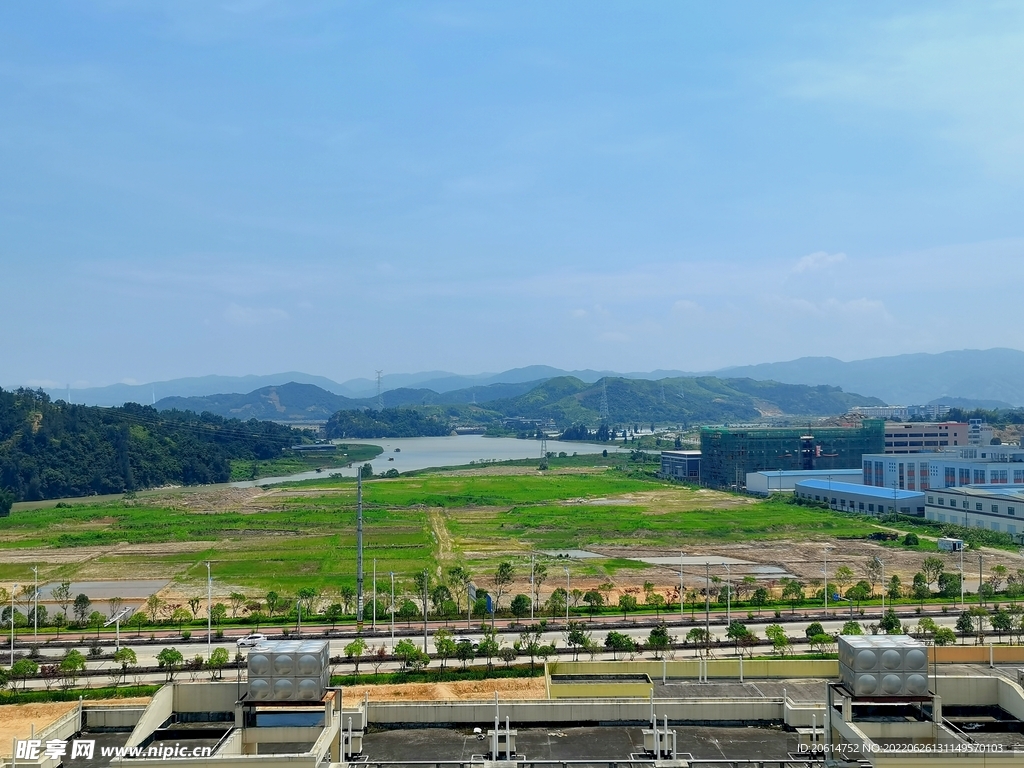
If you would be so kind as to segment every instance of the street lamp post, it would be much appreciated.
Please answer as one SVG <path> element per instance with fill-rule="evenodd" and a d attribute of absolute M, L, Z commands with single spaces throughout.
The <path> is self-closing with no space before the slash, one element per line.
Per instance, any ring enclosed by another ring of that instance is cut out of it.
<path fill-rule="evenodd" d="M 34 580 L 33 605 L 33 643 L 38 644 L 38 596 L 39 592 L 38 585 L 38 566 L 33 566 Z"/>
<path fill-rule="evenodd" d="M 964 603 L 964 584 L 965 580 L 963 556 L 963 543 L 961 540 L 960 551 L 960 603 L 959 607 L 963 609 Z"/>
<path fill-rule="evenodd" d="M 883 616 L 885 611 L 885 606 L 884 602 L 886 589 L 885 590 L 884 567 L 884 563 L 877 555 L 874 559 L 878 562 L 881 570 L 881 582 L 882 586 L 881 601 L 881 605 Z"/>
<path fill-rule="evenodd" d="M 372 594 L 373 598 L 372 617 L 372 631 L 376 632 L 376 588 L 377 584 L 376 579 L 376 557 L 373 560 L 373 587 Z"/>
<path fill-rule="evenodd" d="M 706 561 L 706 585 L 705 589 L 706 603 L 706 624 L 705 628 L 706 632 L 705 639 L 706 647 L 705 652 L 705 656 L 709 656 L 711 638 L 710 633 L 710 563 Z"/>
<path fill-rule="evenodd" d="M 827 567 L 827 554 L 830 548 L 825 546 L 824 553 L 824 612 L 827 619 L 828 613 L 828 589 L 827 574 L 828 576 Z"/>
<path fill-rule="evenodd" d="M 566 576 L 567 580 L 566 597 L 565 599 L 566 603 L 566 619 L 567 625 L 569 620 L 569 603 L 570 581 L 570 576 L 568 566 L 563 566 Z"/>
<path fill-rule="evenodd" d="M 534 605 L 536 597 L 535 594 L 535 555 L 531 553 L 531 566 L 530 587 L 531 591 L 530 600 L 530 615 L 531 623 L 534 619 Z"/>
<path fill-rule="evenodd" d="M 392 570 L 390 573 L 391 583 L 391 608 L 390 612 L 391 616 L 391 644 L 392 654 L 394 653 L 395 641 L 394 624 L 395 602 L 395 589 L 394 578 L 395 574 Z"/>
<path fill-rule="evenodd" d="M 727 573 L 726 587 L 727 591 L 727 627 L 731 622 L 731 568 L 728 563 L 724 563 Z"/>
<path fill-rule="evenodd" d="M 10 619 L 11 627 L 11 639 L 10 664 L 13 668 L 14 661 L 15 631 L 14 595 L 19 585 L 13 583 L 11 593 Z"/>
<path fill-rule="evenodd" d="M 683 570 L 683 552 L 680 552 L 679 578 L 680 582 L 679 596 L 680 602 L 680 622 L 682 623 L 684 619 L 684 615 L 683 611 L 684 605 L 684 593 Z"/>
<path fill-rule="evenodd" d="M 208 627 L 207 650 L 207 659 L 209 659 L 212 652 L 212 584 L 211 565 L 210 561 L 206 561 L 206 565 L 208 573 Z"/>

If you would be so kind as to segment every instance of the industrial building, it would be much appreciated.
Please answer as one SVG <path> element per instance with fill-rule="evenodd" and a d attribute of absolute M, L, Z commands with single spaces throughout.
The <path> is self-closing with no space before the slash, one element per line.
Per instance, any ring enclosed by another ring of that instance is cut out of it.
<path fill-rule="evenodd" d="M 993 485 L 1024 484 L 1024 449 L 1020 446 L 966 446 L 929 454 L 920 454 L 906 458 L 880 453 L 867 454 L 862 457 L 863 484 L 869 486 L 917 490 L 978 485 Z"/>
<path fill-rule="evenodd" d="M 894 512 L 909 515 L 925 515 L 925 494 L 921 492 L 873 487 L 853 483 L 816 479 L 796 483 L 795 494 L 801 498 L 829 504 L 831 508 L 842 511 L 879 515 Z"/>
<path fill-rule="evenodd" d="M 862 454 L 884 453 L 885 425 L 882 420 L 866 419 L 856 426 L 790 428 L 706 427 L 701 430 L 702 482 L 713 487 L 742 487 L 748 473 L 765 471 L 850 469 L 860 467 Z"/>
<path fill-rule="evenodd" d="M 903 454 L 941 451 L 948 447 L 964 446 L 970 444 L 970 428 L 967 423 L 955 422 L 908 422 L 885 422 L 885 454 Z"/>
<path fill-rule="evenodd" d="M 1024 485 L 1008 485 L 1001 487 L 985 487 L 971 486 L 930 490 L 926 495 L 925 515 L 927 519 L 942 523 L 948 523 L 1006 533 L 1016 536 L 1024 532 Z"/>
<path fill-rule="evenodd" d="M 837 469 L 833 470 L 797 470 L 763 471 L 746 474 L 746 488 L 748 492 L 766 496 L 776 492 L 791 492 L 795 490 L 796 484 L 804 480 L 832 478 L 834 481 L 858 484 L 862 483 L 862 472 L 858 469 Z"/>
<path fill-rule="evenodd" d="M 944 405 L 912 405 L 910 406 L 855 406 L 850 409 L 850 413 L 869 418 L 896 419 L 904 421 L 914 418 L 939 419 L 945 417 L 950 411 L 950 406 Z"/>
<path fill-rule="evenodd" d="M 670 479 L 697 484 L 701 483 L 701 452 L 696 450 L 670 450 L 661 452 L 661 466 L 659 476 L 666 479 Z"/>

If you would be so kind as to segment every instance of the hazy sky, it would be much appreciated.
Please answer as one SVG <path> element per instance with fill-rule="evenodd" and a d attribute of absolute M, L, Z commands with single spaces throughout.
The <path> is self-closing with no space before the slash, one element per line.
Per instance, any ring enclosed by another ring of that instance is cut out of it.
<path fill-rule="evenodd" d="M 815 355 L 851 358 L 963 348 L 1024 347 L 1018 301 L 1024 268 L 1024 6 L 1018 3 L 469 3 L 74 0 L 0 5 L 0 384 L 97 385 L 208 374 L 268 373 L 295 369 L 339 379 L 435 368 L 470 374 L 536 363 L 615 370 L 702 369 Z"/>

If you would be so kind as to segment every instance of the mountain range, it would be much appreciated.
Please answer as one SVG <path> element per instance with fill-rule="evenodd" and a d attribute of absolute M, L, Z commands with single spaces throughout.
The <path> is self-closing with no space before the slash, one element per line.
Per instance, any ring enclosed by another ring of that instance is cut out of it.
<path fill-rule="evenodd" d="M 451 392 L 466 392 L 467 401 L 489 397 L 487 388 L 499 385 L 526 385 L 567 375 L 589 385 L 606 376 L 641 380 L 709 376 L 721 378 L 747 378 L 813 386 L 823 384 L 877 398 L 889 404 L 947 403 L 963 407 L 1007 407 L 1024 405 L 1024 351 L 998 348 L 985 350 L 964 350 L 930 354 L 910 354 L 846 362 L 830 357 L 805 357 L 790 361 L 735 367 L 703 372 L 670 370 L 624 373 L 586 369 L 569 371 L 539 364 L 500 372 L 463 375 L 442 371 L 383 375 L 381 382 L 386 404 L 410 404 Z M 204 397 L 219 393 L 249 393 L 261 388 L 293 383 L 314 385 L 327 392 L 353 400 L 376 401 L 377 381 L 361 377 L 339 383 L 328 378 L 294 371 L 261 376 L 208 376 L 177 379 L 141 385 L 120 384 L 70 391 L 72 402 L 107 406 L 131 402 L 149 403 L 167 397 Z M 53 399 L 69 399 L 67 390 L 47 390 Z M 509 392 L 498 397 L 515 396 Z"/>
<path fill-rule="evenodd" d="M 777 416 L 817 416 L 843 413 L 855 405 L 881 405 L 879 400 L 845 392 L 836 387 L 795 385 L 742 379 L 719 379 L 715 377 L 679 377 L 651 380 L 605 377 L 592 384 L 569 375 L 539 381 L 478 386 L 441 393 L 425 389 L 397 389 L 383 394 L 384 407 L 414 406 L 433 417 L 441 417 L 464 423 L 491 425 L 509 418 L 552 420 L 561 428 L 580 422 L 593 428 L 605 420 L 611 425 L 648 422 L 673 423 L 744 421 Z M 282 422 L 325 421 L 337 412 L 377 409 L 377 398 L 352 399 L 337 395 L 310 384 L 291 383 L 257 389 L 245 395 L 229 394 L 187 398 L 165 398 L 156 404 L 157 410 L 207 412 L 228 418 L 272 420 Z M 380 425 L 376 420 L 358 424 L 347 418 L 344 430 L 351 434 Z"/>

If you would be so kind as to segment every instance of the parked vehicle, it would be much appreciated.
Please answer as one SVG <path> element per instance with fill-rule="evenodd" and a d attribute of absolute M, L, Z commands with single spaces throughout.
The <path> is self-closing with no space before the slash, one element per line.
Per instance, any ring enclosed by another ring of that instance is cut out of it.
<path fill-rule="evenodd" d="M 253 647 L 267 640 L 266 635 L 259 633 L 252 633 L 248 635 L 238 639 L 236 644 L 239 648 L 246 647 Z"/>

